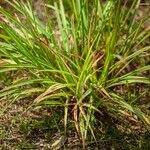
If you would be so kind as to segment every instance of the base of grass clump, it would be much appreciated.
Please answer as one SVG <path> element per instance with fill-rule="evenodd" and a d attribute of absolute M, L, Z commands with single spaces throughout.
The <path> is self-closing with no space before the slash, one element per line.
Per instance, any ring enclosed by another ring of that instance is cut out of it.
<path fill-rule="evenodd" d="M 55 115 L 56 123 L 55 123 L 49 108 L 28 112 L 28 113 L 20 116 L 19 114 L 22 114 L 24 110 L 23 108 L 27 107 L 26 100 L 20 105 L 19 103 L 13 104 L 13 106 L 7 111 L 3 117 L 1 115 L 0 120 L 1 124 L 0 127 L 1 131 L 0 138 L 0 144 L 2 149 L 40 149 L 50 149 L 52 144 L 59 140 L 62 135 L 63 131 L 63 125 L 59 118 L 61 111 L 54 111 Z M 144 127 L 141 121 L 136 121 L 131 118 L 126 120 L 126 123 L 124 122 L 125 118 L 117 118 L 110 113 L 108 113 L 103 107 L 103 114 L 102 116 L 95 114 L 97 119 L 97 123 L 95 124 L 95 128 L 97 140 L 98 148 L 103 150 L 108 149 L 112 149 L 112 148 L 120 150 L 129 149 L 142 149 L 147 150 L 150 148 L 149 141 L 150 133 L 144 129 Z M 63 150 L 63 147 L 67 149 L 82 149 L 82 144 L 81 140 L 74 129 L 73 122 L 68 129 L 67 135 L 65 141 L 61 147 Z M 90 141 L 90 135 L 87 144 L 87 149 L 96 149 L 96 144 L 91 139 Z M 57 125 L 59 126 L 59 131 L 57 126 Z M 41 116 L 41 111 L 43 112 Z"/>

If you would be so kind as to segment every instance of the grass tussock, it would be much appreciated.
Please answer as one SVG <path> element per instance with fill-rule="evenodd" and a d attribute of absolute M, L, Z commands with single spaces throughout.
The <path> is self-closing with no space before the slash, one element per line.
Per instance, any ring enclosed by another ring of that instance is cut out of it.
<path fill-rule="evenodd" d="M 84 147 L 91 141 L 98 145 L 98 140 L 97 127 L 101 126 L 102 130 L 98 132 L 103 133 L 105 126 L 114 124 L 120 120 L 125 124 L 129 121 L 137 123 L 140 119 L 145 129 L 149 131 L 150 121 L 148 115 L 149 104 L 148 103 L 150 78 L 149 75 L 150 65 L 148 64 L 150 51 L 149 41 L 150 33 L 149 27 L 145 27 L 145 21 L 149 20 L 149 16 L 145 16 L 137 20 L 137 12 L 140 5 L 140 0 L 134 0 L 131 5 L 120 0 L 111 0 L 104 2 L 97 0 L 90 1 L 86 0 L 67 1 L 59 0 L 58 2 L 50 3 L 46 2 L 41 5 L 44 9 L 44 17 L 40 18 L 33 8 L 32 1 L 28 1 L 25 3 L 18 1 L 9 1 L 5 0 L 8 5 L 10 10 L 6 11 L 3 7 L 0 7 L 0 77 L 3 80 L 0 83 L 1 88 L 0 93 L 0 101 L 6 104 L 1 110 L 2 115 L 14 102 L 25 99 L 30 99 L 29 107 L 25 110 L 41 109 L 49 107 L 52 113 L 59 116 L 59 120 L 62 120 L 63 127 L 61 130 L 58 125 L 58 120 L 53 119 L 57 129 L 63 131 L 62 139 L 66 138 L 69 131 L 76 129 L 78 136 L 81 140 Z M 63 145 L 66 140 L 61 140 L 56 144 L 55 142 L 51 145 L 56 148 Z M 123 130 L 123 124 L 119 128 Z M 14 10 L 14 14 L 10 11 Z"/>

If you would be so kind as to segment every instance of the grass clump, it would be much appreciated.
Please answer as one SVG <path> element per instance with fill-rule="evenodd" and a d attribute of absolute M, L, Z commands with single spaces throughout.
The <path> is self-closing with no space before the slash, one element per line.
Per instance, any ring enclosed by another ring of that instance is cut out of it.
<path fill-rule="evenodd" d="M 103 116 L 103 112 L 108 112 L 115 118 L 122 116 L 141 119 L 147 129 L 149 130 L 150 121 L 145 108 L 143 112 L 138 104 L 140 99 L 147 91 L 142 93 L 136 98 L 136 92 L 137 86 L 144 88 L 150 84 L 150 80 L 148 74 L 150 67 L 146 60 L 149 55 L 150 46 L 147 43 L 150 33 L 148 28 L 143 30 L 144 22 L 150 18 L 143 17 L 138 23 L 136 17 L 138 8 L 140 4 L 140 0 L 134 0 L 129 7 L 120 0 L 109 0 L 105 3 L 101 1 L 97 0 L 90 2 L 87 0 L 79 1 L 81 0 L 64 1 L 60 0 L 52 4 L 44 3 L 45 13 L 45 19 L 43 21 L 39 19 L 33 9 L 31 0 L 26 3 L 18 1 L 11 2 L 6 0 L 10 7 L 16 11 L 15 15 L 5 10 L 1 7 L 0 10 L 2 22 L 0 24 L 0 53 L 1 57 L 0 64 L 0 73 L 8 75 L 13 72 L 18 72 L 18 74 L 9 85 L 3 88 L 0 92 L 1 101 L 8 96 L 10 100 L 2 110 L 3 113 L 12 102 L 29 98 L 33 101 L 28 108 L 39 108 L 47 106 L 51 107 L 51 110 L 59 108 L 64 109 L 63 114 L 64 136 L 66 136 L 67 130 L 70 125 L 70 121 L 72 121 L 77 132 L 82 141 L 84 148 L 90 139 L 97 144 L 96 126 L 98 122 L 102 124 L 99 116 Z M 54 15 L 49 15 L 51 13 Z"/>

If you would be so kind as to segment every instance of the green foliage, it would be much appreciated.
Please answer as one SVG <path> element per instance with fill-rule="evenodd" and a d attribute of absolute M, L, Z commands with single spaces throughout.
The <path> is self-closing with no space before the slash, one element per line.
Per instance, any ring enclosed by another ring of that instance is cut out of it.
<path fill-rule="evenodd" d="M 64 119 L 65 135 L 67 128 L 68 120 L 70 120 L 69 114 L 72 113 L 72 118 L 75 124 L 77 131 L 81 137 L 84 145 L 86 144 L 87 134 L 89 130 L 96 143 L 96 138 L 94 132 L 95 112 L 101 113 L 101 105 L 116 115 L 121 114 L 125 114 L 129 112 L 137 115 L 145 124 L 148 127 L 150 123 L 148 116 L 122 96 L 122 95 L 114 89 L 121 86 L 127 90 L 129 86 L 134 87 L 137 83 L 150 85 L 149 77 L 141 75 L 141 74 L 150 70 L 150 65 L 138 66 L 130 70 L 132 64 L 136 63 L 139 56 L 143 58 L 149 55 L 150 46 L 146 46 L 145 42 L 150 35 L 148 31 L 143 31 L 142 27 L 147 17 L 136 23 L 136 12 L 139 6 L 140 1 L 134 0 L 131 7 L 125 10 L 121 4 L 121 0 L 114 1 L 110 0 L 103 4 L 100 0 L 95 0 L 91 2 L 87 0 L 76 0 L 68 1 L 70 10 L 67 12 L 62 0 L 53 5 L 47 4 L 45 7 L 46 24 L 38 19 L 35 14 L 30 3 L 23 4 L 18 1 L 11 2 L 6 0 L 6 2 L 18 12 L 15 16 L 0 7 L 0 13 L 3 14 L 3 22 L 0 23 L 0 27 L 2 31 L 0 34 L 0 52 L 1 56 L 0 65 L 0 73 L 15 71 L 28 71 L 28 76 L 21 76 L 9 85 L 0 91 L 0 98 L 10 95 L 10 98 L 17 100 L 30 96 L 33 101 L 32 107 L 42 107 L 46 105 L 55 107 L 58 106 L 64 107 Z M 49 9 L 55 13 L 53 21 L 49 15 Z"/>

